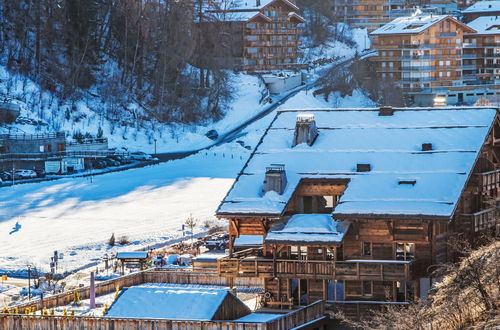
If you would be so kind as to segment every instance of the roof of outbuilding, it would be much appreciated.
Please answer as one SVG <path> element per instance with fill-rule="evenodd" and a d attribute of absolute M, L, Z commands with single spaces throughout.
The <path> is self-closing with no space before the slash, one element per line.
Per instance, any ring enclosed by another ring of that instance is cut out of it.
<path fill-rule="evenodd" d="M 301 180 L 308 179 L 336 180 L 340 179 L 348 181 L 346 188 L 333 212 L 334 219 L 348 218 L 353 215 L 363 217 L 386 215 L 415 217 L 450 218 L 453 214 L 457 203 L 496 116 L 497 108 L 419 108 L 395 109 L 393 116 L 379 116 L 379 109 L 311 109 L 287 110 L 278 112 L 217 211 L 218 216 L 237 215 L 256 215 L 281 216 Z M 319 135 L 312 146 L 302 144 L 292 148 L 297 113 L 314 113 Z M 273 191 L 263 194 L 262 190 L 266 167 L 276 163 L 285 164 L 287 184 L 282 195 Z M 371 164 L 370 172 L 357 172 L 357 164 Z M 432 151 L 421 151 L 424 143 L 432 143 Z"/>

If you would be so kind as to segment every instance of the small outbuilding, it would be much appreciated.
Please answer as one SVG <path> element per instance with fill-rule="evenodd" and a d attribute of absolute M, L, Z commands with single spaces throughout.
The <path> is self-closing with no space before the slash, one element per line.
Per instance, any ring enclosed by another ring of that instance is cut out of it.
<path fill-rule="evenodd" d="M 228 289 L 199 286 L 195 287 L 184 285 L 158 284 L 145 284 L 124 289 L 117 299 L 110 307 L 105 316 L 119 318 L 123 317 L 132 318 L 146 318 L 180 320 L 196 320 L 200 321 L 221 320 L 233 320 L 238 319 L 251 313 L 250 309 Z"/>
<path fill-rule="evenodd" d="M 149 256 L 148 252 L 142 251 L 139 251 L 135 252 L 119 252 L 117 253 L 115 258 L 121 262 L 122 273 L 124 273 L 124 268 L 138 268 L 142 270 L 143 269 L 145 264 L 148 260 Z"/>

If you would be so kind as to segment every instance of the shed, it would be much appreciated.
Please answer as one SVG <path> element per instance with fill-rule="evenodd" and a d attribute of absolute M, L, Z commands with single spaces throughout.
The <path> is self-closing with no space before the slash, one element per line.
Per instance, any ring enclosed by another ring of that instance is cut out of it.
<path fill-rule="evenodd" d="M 115 258 L 121 262 L 122 269 L 122 273 L 124 273 L 124 269 L 125 267 L 130 268 L 139 268 L 142 270 L 149 257 L 149 256 L 148 252 L 141 251 L 137 251 L 135 252 L 119 252 L 117 253 Z"/>
<path fill-rule="evenodd" d="M 250 314 L 250 309 L 227 289 L 216 288 L 212 287 L 163 284 L 145 284 L 124 289 L 105 315 L 109 317 L 152 318 L 159 319 L 182 320 L 234 320 Z"/>

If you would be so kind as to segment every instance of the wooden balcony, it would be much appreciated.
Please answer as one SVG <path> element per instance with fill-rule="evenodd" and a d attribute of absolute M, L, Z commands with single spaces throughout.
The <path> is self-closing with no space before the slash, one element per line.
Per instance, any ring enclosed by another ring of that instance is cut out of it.
<path fill-rule="evenodd" d="M 479 173 L 474 173 L 472 180 L 473 184 L 475 183 L 476 187 L 478 188 L 480 192 L 487 192 L 494 189 L 500 188 L 500 170 L 496 170 L 487 172 Z"/>
<path fill-rule="evenodd" d="M 495 228 L 497 221 L 498 216 L 499 218 L 500 213 L 498 208 L 495 207 L 475 213 L 471 214 L 461 214 L 461 223 L 464 227 L 469 229 L 472 228 L 474 232 L 478 232 L 490 228 Z"/>
<path fill-rule="evenodd" d="M 229 257 L 218 260 L 218 272 L 220 276 L 231 277 L 274 277 L 287 278 L 320 279 L 355 280 L 385 280 L 390 281 L 407 280 L 411 280 L 409 261 L 386 260 L 350 260 L 344 261 L 302 260 L 270 259 L 258 257 L 236 258 Z"/>

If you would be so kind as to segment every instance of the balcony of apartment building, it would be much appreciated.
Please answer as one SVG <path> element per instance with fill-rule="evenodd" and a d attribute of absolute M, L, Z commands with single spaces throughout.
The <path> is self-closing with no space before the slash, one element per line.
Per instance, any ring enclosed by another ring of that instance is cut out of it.
<path fill-rule="evenodd" d="M 393 281 L 411 280 L 411 266 L 412 262 L 407 260 L 345 260 L 341 261 L 327 260 L 309 260 L 300 256 L 296 259 L 288 258 L 288 259 L 270 256 L 266 257 L 263 253 L 263 248 L 254 248 L 235 253 L 232 256 L 224 258 L 218 260 L 218 272 L 220 276 L 229 277 L 297 278 L 310 279 L 362 280 Z"/>

